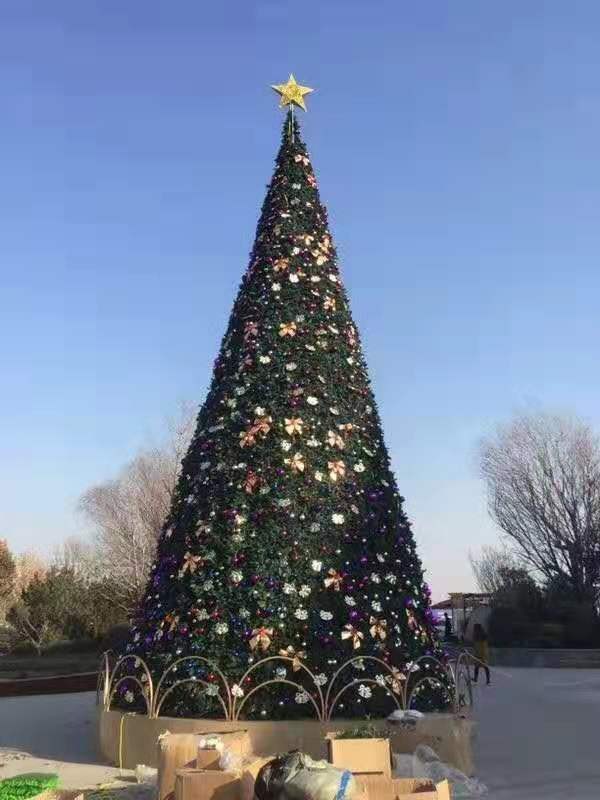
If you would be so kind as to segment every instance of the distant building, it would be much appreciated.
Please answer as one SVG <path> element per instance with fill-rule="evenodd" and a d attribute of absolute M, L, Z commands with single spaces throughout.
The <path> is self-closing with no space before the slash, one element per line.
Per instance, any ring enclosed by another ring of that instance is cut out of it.
<path fill-rule="evenodd" d="M 441 613 L 445 612 L 451 617 L 453 634 L 459 639 L 470 641 L 472 637 L 473 625 L 478 622 L 487 630 L 488 619 L 491 612 L 490 602 L 492 595 L 485 593 L 450 593 L 448 599 L 432 605 L 433 610 Z"/>

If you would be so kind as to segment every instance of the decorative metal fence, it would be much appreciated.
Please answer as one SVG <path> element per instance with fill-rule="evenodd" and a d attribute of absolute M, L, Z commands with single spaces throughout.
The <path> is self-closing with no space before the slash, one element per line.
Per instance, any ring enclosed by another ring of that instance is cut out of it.
<path fill-rule="evenodd" d="M 195 684 L 220 707 L 224 721 L 239 721 L 248 700 L 265 687 L 278 684 L 293 688 L 302 703 L 311 703 L 317 721 L 329 721 L 346 693 L 353 687 L 361 688 L 361 697 L 366 701 L 379 691 L 385 692 L 397 710 L 404 711 L 411 709 L 420 692 L 428 685 L 434 688 L 442 687 L 442 675 L 450 697 L 449 711 L 456 713 L 467 711 L 473 704 L 472 685 L 469 666 L 473 659 L 469 653 L 462 651 L 446 663 L 427 655 L 415 660 L 404 673 L 373 656 L 356 656 L 343 663 L 328 681 L 316 675 L 298 658 L 278 655 L 264 658 L 250 666 L 237 682 L 233 682 L 212 662 L 200 656 L 188 656 L 177 659 L 158 677 L 154 677 L 145 660 L 132 654 L 117 659 L 112 652 L 103 653 L 96 700 L 107 712 L 113 705 L 118 692 L 121 703 L 124 695 L 130 697 L 129 702 L 141 704 L 149 718 L 158 718 L 168 699 L 179 686 Z M 280 666 L 280 677 L 276 673 L 246 690 L 241 688 L 251 683 L 253 674 L 270 663 L 273 668 L 277 662 Z M 371 672 L 378 671 L 375 676 L 362 675 L 348 680 L 343 673 L 352 669 L 367 672 L 367 662 Z M 292 672 L 293 681 L 288 676 L 288 669 Z M 309 682 L 309 687 L 302 683 L 302 679 Z M 368 714 L 368 702 L 364 710 Z"/>

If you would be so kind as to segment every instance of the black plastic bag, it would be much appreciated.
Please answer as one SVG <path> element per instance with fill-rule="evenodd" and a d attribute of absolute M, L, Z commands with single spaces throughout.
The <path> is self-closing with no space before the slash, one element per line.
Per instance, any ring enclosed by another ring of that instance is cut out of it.
<path fill-rule="evenodd" d="M 309 756 L 297 751 L 291 751 L 272 760 L 261 769 L 255 782 L 255 797 L 259 800 L 351 800 L 358 792 L 358 786 L 351 772 L 336 767 L 325 761 L 315 761 Z"/>

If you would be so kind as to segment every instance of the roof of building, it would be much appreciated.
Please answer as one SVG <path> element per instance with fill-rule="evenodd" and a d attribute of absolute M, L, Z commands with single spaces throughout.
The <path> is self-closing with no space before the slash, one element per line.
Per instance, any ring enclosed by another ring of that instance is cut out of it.
<path fill-rule="evenodd" d="M 431 606 L 433 610 L 446 610 L 459 607 L 468 602 L 483 603 L 491 599 L 491 595 L 488 593 L 481 593 L 471 592 L 467 593 L 455 592 L 451 592 L 448 599 L 439 602 Z"/>

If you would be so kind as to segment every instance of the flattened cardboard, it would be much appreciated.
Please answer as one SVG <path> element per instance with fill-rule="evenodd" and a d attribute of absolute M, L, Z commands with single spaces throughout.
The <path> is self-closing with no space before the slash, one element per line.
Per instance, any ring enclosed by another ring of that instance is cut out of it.
<path fill-rule="evenodd" d="M 431 780 L 414 778 L 387 778 L 376 774 L 364 775 L 355 775 L 358 782 L 367 793 L 369 800 L 451 800 L 450 786 L 447 780 L 435 785 Z"/>
<path fill-rule="evenodd" d="M 175 734 L 165 733 L 159 737 L 157 745 L 158 777 L 158 800 L 171 800 L 175 787 L 175 779 L 176 771 L 190 764 L 194 765 L 197 754 L 198 744 L 198 734 Z"/>
<path fill-rule="evenodd" d="M 237 773 L 214 770 L 181 769 L 177 770 L 175 782 L 175 800 L 239 800 L 240 786 L 240 779 Z"/>
<path fill-rule="evenodd" d="M 252 746 L 250 737 L 247 730 L 235 731 L 215 734 L 222 742 L 225 748 L 242 758 L 250 755 L 252 751 Z M 221 754 L 219 750 L 202 748 L 198 745 L 196 764 L 196 769 L 205 769 L 216 770 L 220 769 L 219 763 Z M 203 737 L 199 736 L 197 740 L 199 742 Z"/>
<path fill-rule="evenodd" d="M 349 770 L 354 773 L 382 775 L 387 778 L 391 778 L 391 758 L 390 741 L 386 738 L 338 739 L 336 733 L 328 733 L 326 737 L 328 749 L 328 759 L 334 766 Z"/>
<path fill-rule="evenodd" d="M 35 800 L 84 800 L 84 794 L 79 790 L 72 790 L 55 788 L 53 789 L 48 789 L 37 795 L 36 794 Z"/>
<path fill-rule="evenodd" d="M 220 770 L 220 766 L 219 764 L 221 755 L 221 751 L 214 749 L 206 749 L 198 747 L 195 765 L 196 769 L 205 770 Z"/>

